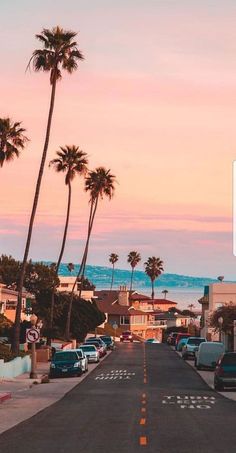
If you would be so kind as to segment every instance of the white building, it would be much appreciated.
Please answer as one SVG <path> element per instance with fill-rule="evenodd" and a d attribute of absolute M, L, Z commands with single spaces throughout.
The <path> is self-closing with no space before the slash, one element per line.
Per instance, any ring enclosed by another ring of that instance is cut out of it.
<path fill-rule="evenodd" d="M 76 278 L 75 276 L 61 276 L 59 275 L 60 284 L 57 288 L 58 291 L 63 292 L 63 291 L 70 292 L 72 291 Z M 94 296 L 94 290 L 82 290 L 81 295 L 82 299 L 91 301 L 91 300 Z M 76 282 L 76 284 L 74 292 L 76 295 L 79 295 L 80 289 L 80 282 Z"/>

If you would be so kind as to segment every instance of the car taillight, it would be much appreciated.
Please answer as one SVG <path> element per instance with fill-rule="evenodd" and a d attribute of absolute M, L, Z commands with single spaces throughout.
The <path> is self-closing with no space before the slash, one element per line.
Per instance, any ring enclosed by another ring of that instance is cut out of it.
<path fill-rule="evenodd" d="M 129 335 L 129 339 L 132 339 L 132 337 L 133 336 Z"/>

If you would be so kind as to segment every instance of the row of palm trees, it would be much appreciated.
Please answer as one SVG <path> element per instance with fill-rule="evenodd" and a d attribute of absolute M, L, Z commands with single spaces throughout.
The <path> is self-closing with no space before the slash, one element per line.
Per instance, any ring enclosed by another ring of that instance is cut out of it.
<path fill-rule="evenodd" d="M 151 298 L 154 299 L 154 283 L 157 277 L 159 277 L 164 270 L 163 266 L 163 262 L 160 258 L 152 256 L 148 258 L 144 264 L 145 268 L 145 272 L 151 280 L 151 284 L 152 288 Z M 130 265 L 132 270 L 131 272 L 130 291 L 132 291 L 133 281 L 134 272 L 135 268 L 141 260 L 141 256 L 139 252 L 135 251 L 132 251 L 128 254 L 127 261 Z M 119 255 L 115 253 L 111 253 L 109 257 L 109 261 L 112 265 L 112 273 L 110 290 L 112 290 L 114 281 L 114 273 L 115 265 L 119 259 Z M 165 299 L 168 291 L 164 289 Z"/>
<path fill-rule="evenodd" d="M 33 228 L 36 214 L 49 143 L 56 93 L 57 82 L 62 78 L 63 71 L 71 74 L 78 69 L 78 65 L 84 58 L 77 44 L 76 37 L 77 33 L 69 30 L 64 30 L 58 26 L 51 29 L 43 29 L 42 33 L 35 35 L 43 47 L 34 51 L 27 67 L 37 72 L 42 71 L 48 73 L 51 87 L 50 103 L 47 122 L 45 138 L 35 190 L 21 270 L 18 291 L 18 300 L 15 319 L 12 350 L 18 354 L 19 348 L 20 327 L 22 304 L 22 293 Z M 87 154 L 80 150 L 78 146 L 63 146 L 57 153 L 57 157 L 50 162 L 57 172 L 65 173 L 65 183 L 68 188 L 68 198 L 66 218 L 61 248 L 56 266 L 56 274 L 58 272 L 65 248 L 70 214 L 72 182 L 76 175 L 85 177 L 85 189 L 90 195 L 90 210 L 86 242 L 83 256 L 78 276 L 83 281 L 88 253 L 89 244 L 99 200 L 105 196 L 111 199 L 114 193 L 115 176 L 103 167 L 98 167 L 93 171 L 89 171 Z M 20 122 L 14 122 L 7 118 L 1 118 L 0 123 L 0 166 L 20 155 L 20 151 L 24 149 L 29 140 Z M 66 327 L 66 334 L 69 338 L 71 310 L 76 279 L 71 297 Z M 52 292 L 50 324 L 52 327 L 53 321 L 54 299 L 55 287 Z"/>

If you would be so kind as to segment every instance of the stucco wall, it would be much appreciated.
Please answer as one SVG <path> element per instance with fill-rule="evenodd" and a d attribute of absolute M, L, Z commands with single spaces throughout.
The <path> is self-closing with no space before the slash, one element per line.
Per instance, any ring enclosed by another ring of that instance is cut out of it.
<path fill-rule="evenodd" d="M 13 360 L 9 362 L 4 362 L 4 360 L 0 359 L 0 378 L 13 378 L 21 374 L 28 372 L 30 372 L 31 368 L 31 360 L 30 356 L 26 355 L 28 356 L 22 357 L 24 358 L 18 357 Z"/>

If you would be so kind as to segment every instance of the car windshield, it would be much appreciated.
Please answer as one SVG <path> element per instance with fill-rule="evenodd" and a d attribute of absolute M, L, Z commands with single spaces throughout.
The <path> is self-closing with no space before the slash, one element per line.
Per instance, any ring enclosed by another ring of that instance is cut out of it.
<path fill-rule="evenodd" d="M 93 347 L 99 348 L 100 346 L 101 345 L 97 342 L 90 342 L 88 343 L 95 346 Z"/>
<path fill-rule="evenodd" d="M 104 343 L 112 342 L 112 341 L 111 337 L 101 337 L 102 341 L 106 342 Z"/>
<path fill-rule="evenodd" d="M 206 340 L 202 338 L 191 338 L 188 340 L 188 344 L 191 344 L 198 345 Z"/>
<path fill-rule="evenodd" d="M 56 361 L 74 361 L 78 360 L 78 356 L 76 352 L 60 352 L 55 354 L 53 360 Z"/>
<path fill-rule="evenodd" d="M 82 346 L 81 348 L 84 352 L 88 351 L 86 352 L 92 352 L 96 351 L 96 347 L 93 345 L 89 346 Z"/>
<path fill-rule="evenodd" d="M 230 353 L 232 354 L 227 354 L 223 356 L 222 363 L 224 365 L 236 365 L 236 353 Z"/>

